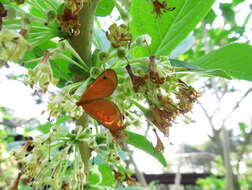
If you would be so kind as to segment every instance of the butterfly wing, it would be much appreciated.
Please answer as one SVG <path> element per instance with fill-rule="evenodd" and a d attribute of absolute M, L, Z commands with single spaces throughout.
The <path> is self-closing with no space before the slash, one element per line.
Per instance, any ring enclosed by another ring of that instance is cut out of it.
<path fill-rule="evenodd" d="M 122 122 L 122 117 L 120 111 L 116 105 L 112 102 L 107 100 L 102 99 L 98 99 L 84 104 L 82 104 L 83 109 L 91 116 L 111 131 L 115 131 L 121 128 Z"/>
<path fill-rule="evenodd" d="M 98 77 L 89 87 L 84 93 L 81 98 L 77 105 L 81 105 L 90 101 L 106 97 L 112 94 L 117 85 L 118 82 L 117 77 L 115 71 L 111 69 L 108 69 L 98 76 Z"/>

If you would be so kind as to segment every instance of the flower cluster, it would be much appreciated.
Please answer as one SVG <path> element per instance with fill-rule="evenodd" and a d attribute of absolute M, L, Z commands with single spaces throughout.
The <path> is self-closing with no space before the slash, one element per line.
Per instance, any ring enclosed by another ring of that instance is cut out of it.
<path fill-rule="evenodd" d="M 79 23 L 79 11 L 82 9 L 83 3 L 87 3 L 87 0 L 66 0 L 64 4 L 63 13 L 57 15 L 57 19 L 63 31 L 73 33 L 76 35 L 80 34 L 79 33 L 80 24 Z"/>
<path fill-rule="evenodd" d="M 80 118 L 83 113 L 83 110 L 81 106 L 77 106 L 75 103 L 75 98 L 70 94 L 71 92 L 71 86 L 66 86 L 56 95 L 53 94 L 50 98 L 50 100 L 47 107 L 48 111 L 50 111 L 50 117 L 57 117 L 64 113 L 72 112 L 71 113 L 72 118 L 76 118 L 76 119 Z"/>
<path fill-rule="evenodd" d="M 58 80 L 58 79 L 53 78 L 53 74 L 51 66 L 49 61 L 50 59 L 50 52 L 45 50 L 43 58 L 42 57 L 41 62 L 38 63 L 37 66 L 32 69 L 29 69 L 28 73 L 29 75 L 29 79 L 25 82 L 28 84 L 29 84 L 32 89 L 37 82 L 39 86 L 43 93 L 45 93 L 48 89 L 49 84 L 51 83 L 55 85 L 57 84 Z"/>
<path fill-rule="evenodd" d="M 147 118 L 167 137 L 169 133 L 169 128 L 173 122 L 179 114 L 184 114 L 192 110 L 192 105 L 197 99 L 199 95 L 194 88 L 188 85 L 176 76 L 176 74 L 171 72 L 169 76 L 160 76 L 160 73 L 157 71 L 156 60 L 155 56 L 149 56 L 149 66 L 148 73 L 143 76 L 138 76 L 134 74 L 129 63 L 126 67 L 132 82 L 135 93 L 140 94 L 145 97 L 146 101 L 149 105 L 149 109 L 145 109 L 138 104 L 136 104 L 144 113 Z M 163 149 L 162 148 L 157 149 Z"/>

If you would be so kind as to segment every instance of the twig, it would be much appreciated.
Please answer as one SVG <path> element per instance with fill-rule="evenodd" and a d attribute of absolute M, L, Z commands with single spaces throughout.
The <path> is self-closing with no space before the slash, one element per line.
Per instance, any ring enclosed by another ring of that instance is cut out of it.
<path fill-rule="evenodd" d="M 197 102 L 203 111 L 208 120 L 209 123 L 213 131 L 217 130 L 214 128 L 214 124 L 213 123 L 212 118 L 209 113 L 208 113 L 206 109 L 200 102 L 200 101 L 197 100 Z"/>
<path fill-rule="evenodd" d="M 229 114 L 224 120 L 223 118 L 223 126 L 224 124 L 231 116 L 236 109 L 239 108 L 240 103 L 247 97 L 252 90 L 252 87 L 248 89 L 242 97 L 236 104 L 233 108 L 231 112 Z"/>

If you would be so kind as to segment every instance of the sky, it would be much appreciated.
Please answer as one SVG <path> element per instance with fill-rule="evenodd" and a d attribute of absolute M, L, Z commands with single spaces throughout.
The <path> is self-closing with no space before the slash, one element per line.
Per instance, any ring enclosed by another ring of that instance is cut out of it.
<path fill-rule="evenodd" d="M 0 105 L 15 110 L 14 116 L 25 119 L 36 118 L 40 120 L 43 123 L 47 122 L 47 115 L 41 115 L 41 111 L 46 110 L 46 104 L 35 104 L 35 100 L 31 95 L 34 91 L 21 82 L 13 80 L 7 80 L 6 75 L 16 74 L 14 75 L 27 74 L 27 70 L 15 64 L 10 64 L 11 68 L 6 68 L 4 67 L 0 69 Z M 165 146 L 164 156 L 169 160 L 174 160 L 174 157 L 179 150 L 180 145 L 184 143 L 186 144 L 197 145 L 205 141 L 209 140 L 208 135 L 211 135 L 211 131 L 207 120 L 199 105 L 195 104 L 192 112 L 188 115 L 197 122 L 187 125 L 178 120 L 176 124 L 174 124 L 170 131 L 170 135 L 169 139 L 163 138 L 161 134 L 160 135 Z M 240 89 L 237 92 L 227 95 L 221 105 L 222 110 L 221 114 L 217 114 L 216 120 L 214 121 L 216 125 L 219 125 L 221 119 L 230 113 L 236 102 L 240 99 L 247 89 L 251 88 L 251 82 L 234 80 L 231 82 L 236 88 Z M 240 107 L 233 114 L 227 122 L 227 128 L 231 128 L 236 130 L 239 122 L 251 123 L 251 117 L 252 93 L 240 104 Z M 145 155 L 142 151 L 136 150 L 134 154 L 134 158 L 140 170 L 149 173 L 160 173 L 163 169 L 160 163 L 150 156 Z M 210 113 L 214 111 L 216 107 L 216 103 L 215 99 L 211 93 L 208 92 L 198 99 L 206 108 Z M 239 24 L 242 24 L 249 10 L 248 3 L 243 3 L 236 8 L 237 13 L 236 18 Z M 252 33 L 250 29 L 252 28 L 252 19 L 250 19 L 247 27 L 246 34 L 248 38 L 252 39 Z M 223 22 L 222 18 L 217 18 L 214 24 L 217 27 L 222 26 Z M 197 81 L 193 85 L 199 92 L 201 89 L 202 81 Z M 111 21 L 116 15 L 108 18 L 103 24 L 107 26 L 109 21 Z M 155 145 L 155 137 L 151 135 L 150 139 Z M 214 9 L 218 10 L 215 3 Z M 45 95 L 44 100 L 49 97 Z M 221 1 L 224 2 L 231 2 L 229 1 Z M 21 127 L 20 132 L 23 130 Z M 143 163 L 143 157 L 145 160 Z"/>

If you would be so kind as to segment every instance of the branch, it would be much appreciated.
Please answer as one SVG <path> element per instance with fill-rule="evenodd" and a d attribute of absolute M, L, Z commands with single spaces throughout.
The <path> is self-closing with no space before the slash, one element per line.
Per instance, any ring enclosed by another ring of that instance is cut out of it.
<path fill-rule="evenodd" d="M 212 118 L 205 108 L 200 102 L 200 101 L 197 100 L 197 102 L 200 106 L 204 113 L 207 118 L 211 128 L 212 128 L 213 133 L 215 133 L 213 132 L 217 130 L 214 128 L 214 125 L 212 119 Z"/>
<path fill-rule="evenodd" d="M 240 103 L 247 97 L 252 90 L 252 87 L 248 89 L 242 97 L 236 104 L 232 110 L 229 114 L 224 120 L 223 118 L 223 126 L 224 124 L 231 116 L 236 109 L 239 108 Z"/>
<path fill-rule="evenodd" d="M 72 36 L 70 39 L 70 43 L 71 45 L 74 49 L 84 61 L 86 63 L 91 66 L 91 48 L 93 31 L 93 27 L 95 15 L 95 11 L 98 4 L 99 0 L 92 0 L 85 3 L 83 3 L 83 7 L 79 13 L 80 30 L 80 34 L 77 36 Z M 78 145 L 83 163 L 84 163 L 84 172 L 87 176 L 90 157 L 91 157 L 91 150 L 89 147 L 87 142 L 79 142 Z M 76 125 L 80 125 L 84 128 L 83 129 L 88 127 L 88 117 L 87 113 L 83 113 L 82 117 L 76 122 Z"/>
<path fill-rule="evenodd" d="M 79 21 L 81 26 L 80 27 L 80 34 L 77 36 L 72 36 L 70 39 L 70 43 L 71 45 L 84 61 L 86 63 L 89 65 L 91 64 L 91 46 L 92 42 L 93 28 L 95 15 L 95 11 L 99 0 L 92 0 L 87 3 L 83 3 L 83 7 L 79 13 L 79 17 L 80 19 Z"/>

